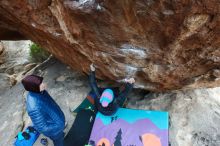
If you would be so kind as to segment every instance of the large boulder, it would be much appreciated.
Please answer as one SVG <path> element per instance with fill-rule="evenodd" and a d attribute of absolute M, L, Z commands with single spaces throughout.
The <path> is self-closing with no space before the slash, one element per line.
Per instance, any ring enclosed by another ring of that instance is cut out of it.
<path fill-rule="evenodd" d="M 73 68 L 85 73 L 89 72 L 89 64 L 93 62 L 98 68 L 97 74 L 100 79 L 106 79 L 114 81 L 120 81 L 126 77 L 134 76 L 137 81 L 137 87 L 146 89 L 159 91 L 186 88 L 211 87 L 220 86 L 220 73 L 219 69 L 220 61 L 220 39 L 219 35 L 220 29 L 220 0 L 202 0 L 198 1 L 192 0 L 179 0 L 175 1 L 161 0 L 154 1 L 152 0 L 62 0 L 18 0 L 14 1 L 4 0 L 0 2 L 0 27 L 13 31 L 17 31 L 23 35 L 44 47 L 62 61 Z"/>

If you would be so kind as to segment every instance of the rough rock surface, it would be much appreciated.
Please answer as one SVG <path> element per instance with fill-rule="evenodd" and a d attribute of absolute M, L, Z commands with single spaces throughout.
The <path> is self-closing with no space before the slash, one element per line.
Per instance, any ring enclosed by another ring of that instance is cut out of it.
<path fill-rule="evenodd" d="M 83 72 L 88 73 L 88 66 L 93 61 L 98 68 L 98 74 L 99 78 L 108 80 L 119 81 L 125 77 L 134 76 L 137 81 L 137 87 L 152 90 L 165 90 L 185 88 L 212 87 L 220 85 L 220 73 L 219 69 L 220 61 L 220 40 L 219 36 L 220 32 L 220 0 L 178 0 L 174 1 L 162 0 L 113 0 L 18 0 L 14 1 L 8 0 L 0 0 L 0 27 L 19 32 L 30 39 L 44 47 L 62 61 L 73 68 Z"/>
<path fill-rule="evenodd" d="M 220 126 L 220 88 L 214 88 L 212 89 L 201 89 L 184 91 L 180 91 L 164 93 L 150 93 L 146 95 L 146 92 L 141 90 L 135 90 L 129 95 L 127 107 L 129 108 L 142 109 L 159 110 L 168 111 L 170 115 L 170 132 L 169 139 L 171 146 L 220 146 L 220 136 L 219 132 Z M 57 61 L 53 62 L 50 62 L 42 67 L 40 67 L 34 72 L 44 76 L 44 80 L 48 85 L 48 91 L 61 107 L 65 114 L 68 124 L 66 131 L 68 131 L 72 124 L 75 117 L 71 114 L 70 109 L 77 107 L 85 97 L 90 89 L 88 82 L 88 78 L 79 74 L 78 72 L 72 71 L 65 65 Z M 25 99 L 26 93 L 22 88 L 21 84 L 17 84 L 10 89 L 4 92 L 0 92 L 0 133 L 0 145 L 4 146 L 11 145 L 18 131 L 31 124 L 30 120 L 25 111 Z M 41 146 L 38 140 L 35 146 Z M 50 140 L 49 146 L 53 146 Z"/>
<path fill-rule="evenodd" d="M 30 43 L 31 45 L 31 41 L 4 41 L 0 42 L 0 87 L 0 91 L 3 91 L 9 89 L 9 88 L 17 83 L 17 81 L 19 82 L 25 73 L 32 69 L 37 64 L 30 61 L 29 48 Z M 1 50 L 1 45 L 3 49 Z"/>
<path fill-rule="evenodd" d="M 0 42 L 0 56 L 3 54 L 4 50 L 4 48 L 2 42 Z"/>
<path fill-rule="evenodd" d="M 0 65 L 4 63 L 4 54 L 3 56 L 4 51 L 4 47 L 1 41 L 0 44 Z"/>

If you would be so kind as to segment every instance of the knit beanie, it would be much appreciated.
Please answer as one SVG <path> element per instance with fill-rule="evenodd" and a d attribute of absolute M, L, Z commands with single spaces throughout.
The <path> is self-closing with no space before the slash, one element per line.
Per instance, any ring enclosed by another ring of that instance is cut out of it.
<path fill-rule="evenodd" d="M 38 92 L 40 92 L 40 84 L 42 83 L 43 79 L 44 78 L 36 75 L 29 75 L 27 76 L 21 81 L 24 87 L 27 91 Z"/>
<path fill-rule="evenodd" d="M 113 91 L 110 89 L 105 89 L 102 94 L 100 98 L 100 102 L 103 107 L 107 107 L 113 100 L 114 96 Z"/>

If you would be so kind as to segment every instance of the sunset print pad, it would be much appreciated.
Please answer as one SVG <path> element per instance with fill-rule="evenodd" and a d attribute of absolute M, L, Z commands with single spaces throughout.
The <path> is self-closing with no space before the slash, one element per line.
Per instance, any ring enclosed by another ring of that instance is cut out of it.
<path fill-rule="evenodd" d="M 137 110 L 131 109 L 119 108 L 115 114 L 111 116 L 105 116 L 98 112 L 96 118 L 91 134 L 89 142 L 90 146 L 168 146 L 168 112 Z"/>

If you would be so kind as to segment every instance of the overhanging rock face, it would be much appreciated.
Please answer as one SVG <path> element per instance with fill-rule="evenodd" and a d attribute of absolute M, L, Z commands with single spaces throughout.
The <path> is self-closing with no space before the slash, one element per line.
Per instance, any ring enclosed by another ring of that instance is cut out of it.
<path fill-rule="evenodd" d="M 156 91 L 203 87 L 212 87 L 220 85 L 220 0 L 179 0 L 175 1 L 161 0 L 77 0 L 18 0 L 14 1 L 8 0 L 0 0 L 0 26 L 20 33 L 44 47 L 58 58 L 73 68 L 81 71 L 87 73 L 89 72 L 89 64 L 93 63 L 98 67 L 97 72 L 99 78 L 109 80 L 119 81 L 126 77 L 135 77 L 137 87 Z"/>

